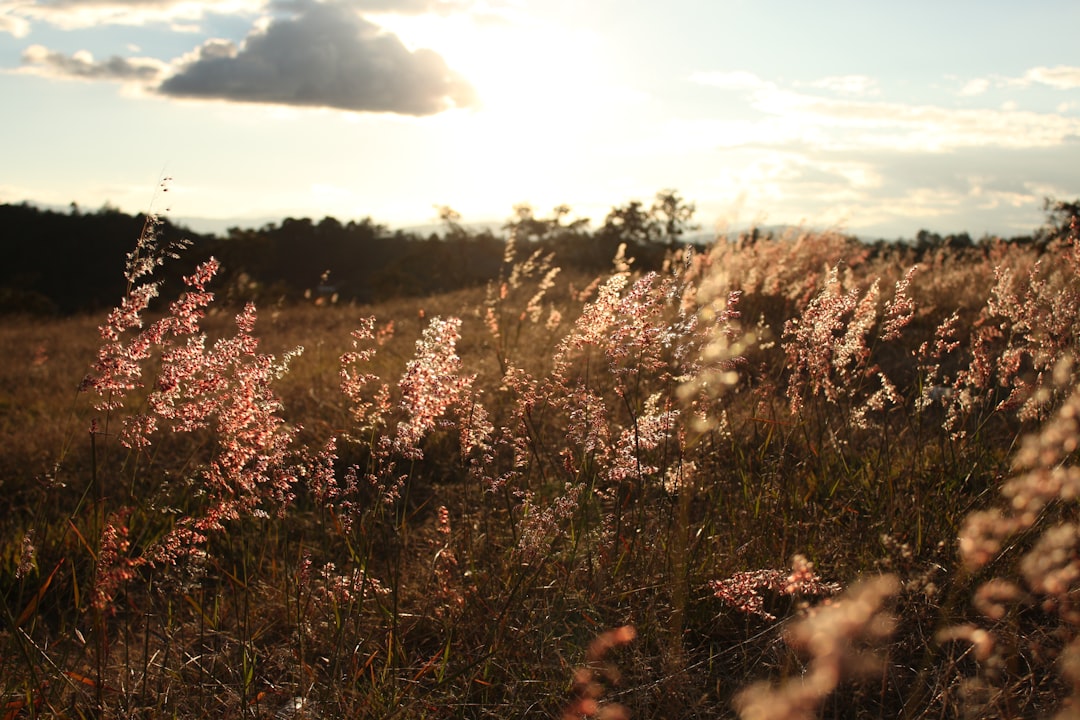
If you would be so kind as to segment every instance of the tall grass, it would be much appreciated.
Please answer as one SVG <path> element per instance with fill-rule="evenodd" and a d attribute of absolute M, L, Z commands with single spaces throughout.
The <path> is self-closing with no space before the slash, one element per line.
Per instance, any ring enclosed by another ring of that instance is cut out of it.
<path fill-rule="evenodd" d="M 0 684 L 2 717 L 490 717 L 882 717 L 1036 716 L 1071 711 L 1080 683 L 1075 587 L 1080 580 L 1076 511 L 1080 257 L 1076 228 L 1062 227 L 1040 247 L 998 243 L 967 250 L 877 252 L 832 233 L 731 242 L 673 254 L 662 272 L 640 274 L 622 252 L 602 277 L 580 277 L 511 240 L 500 281 L 485 290 L 372 307 L 228 307 L 213 296 L 216 260 L 200 267 L 170 303 L 153 275 L 168 256 L 149 223 L 127 267 L 128 291 L 94 333 L 86 321 L 0 327 L 10 358 L 0 372 L 7 449 L 0 479 L 13 511 L 0 527 Z"/>

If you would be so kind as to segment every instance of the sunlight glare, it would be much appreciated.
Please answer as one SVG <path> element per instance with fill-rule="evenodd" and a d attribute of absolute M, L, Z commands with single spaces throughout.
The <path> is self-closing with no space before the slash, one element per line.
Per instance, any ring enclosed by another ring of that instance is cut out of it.
<path fill-rule="evenodd" d="M 380 23 L 399 36 L 411 49 L 428 48 L 440 54 L 451 69 L 461 74 L 477 89 L 484 110 L 511 111 L 520 114 L 534 114 L 552 106 L 587 99 L 600 81 L 597 53 L 598 37 L 586 30 L 561 27 L 528 18 L 481 23 L 468 18 L 419 16 L 387 18 Z"/>
<path fill-rule="evenodd" d="M 411 48 L 429 48 L 439 53 L 451 69 L 461 74 L 477 89 L 479 108 L 452 112 L 431 121 L 445 124 L 456 143 L 467 150 L 470 161 L 456 170 L 460 191 L 491 192 L 493 178 L 507 193 L 512 187 L 518 202 L 526 200 L 540 207 L 566 191 L 568 166 L 559 161 L 582 156 L 586 138 L 593 136 L 598 124 L 611 122 L 611 110 L 626 98 L 612 98 L 601 57 L 600 41 L 593 32 L 541 23 L 528 18 L 482 23 L 465 18 L 393 17 L 379 22 L 400 37 Z"/>

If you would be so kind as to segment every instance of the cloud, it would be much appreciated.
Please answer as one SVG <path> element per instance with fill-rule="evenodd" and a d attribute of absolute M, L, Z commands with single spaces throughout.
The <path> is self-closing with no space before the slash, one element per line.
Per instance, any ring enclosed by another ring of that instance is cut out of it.
<path fill-rule="evenodd" d="M 697 74 L 698 82 L 723 88 L 748 90 L 749 106 L 764 114 L 764 127 L 781 141 L 800 140 L 809 146 L 825 149 L 876 148 L 914 152 L 947 152 L 966 147 L 1004 147 L 1023 148 L 1052 147 L 1080 139 L 1080 119 L 1063 115 L 1019 110 L 1013 107 L 998 109 L 953 108 L 853 98 L 839 98 L 782 88 L 747 72 Z"/>
<path fill-rule="evenodd" d="M 253 33 L 237 48 L 216 40 L 205 44 L 159 87 L 161 93 L 174 97 L 223 99 L 228 101 L 326 107 L 365 112 L 387 112 L 419 116 L 433 114 L 455 107 L 470 107 L 476 103 L 475 91 L 464 78 L 449 69 L 441 56 L 428 49 L 408 50 L 398 37 L 359 17 L 347 4 L 302 3 L 299 16 L 272 21 L 264 32 Z"/>
<path fill-rule="evenodd" d="M 85 7 L 137 8 L 144 7 L 150 7 L 162 9 L 184 4 L 183 0 L 34 0 L 28 4 L 41 9 Z M 212 6 L 216 4 L 223 4 L 205 0 L 202 2 L 186 3 L 204 6 Z"/>
<path fill-rule="evenodd" d="M 0 3 L 0 11 L 26 23 L 40 21 L 65 30 L 80 29 L 105 25 L 141 26 L 152 23 L 171 23 L 175 29 L 187 29 L 210 14 L 227 15 L 253 15 L 265 10 L 266 0 L 31 0 L 27 2 Z"/>
<path fill-rule="evenodd" d="M 885 226 L 901 224 L 915 218 L 933 219 L 933 228 L 945 231 L 969 230 L 975 234 L 988 231 L 1010 234 L 1030 232 L 1040 223 L 1042 200 L 1048 196 L 1075 197 L 1080 188 L 1068 168 L 1080 159 L 1080 142 L 1058 148 L 1024 149 L 990 148 L 966 148 L 952 154 L 858 153 L 858 159 L 875 167 L 884 181 L 881 186 L 858 200 L 860 223 L 863 227 L 878 225 L 883 235 Z M 978 225 L 971 225 L 973 216 L 978 218 Z"/>
<path fill-rule="evenodd" d="M 96 61 L 88 51 L 79 51 L 70 56 L 50 50 L 40 45 L 32 45 L 24 51 L 22 58 L 24 65 L 31 72 L 47 76 L 93 80 L 151 83 L 157 80 L 164 70 L 165 64 L 157 60 L 146 58 L 125 58 L 114 56 L 102 61 Z"/>
<path fill-rule="evenodd" d="M 722 117 L 685 119 L 671 123 L 661 141 L 642 150 L 653 154 L 666 147 L 687 154 L 711 150 L 718 168 L 712 177 L 699 180 L 707 197 L 740 197 L 751 215 L 767 212 L 769 221 L 796 223 L 804 217 L 883 237 L 909 232 L 913 219 L 946 231 L 1023 233 L 1037 226 L 1043 196 L 1076 197 L 1080 192 L 1073 169 L 1080 160 L 1080 119 L 1068 113 L 1072 104 L 1060 103 L 1057 112 L 1026 110 L 1022 104 L 980 108 L 908 103 L 869 95 L 877 86 L 859 76 L 841 76 L 800 83 L 778 83 L 743 70 L 692 74 L 691 81 L 739 94 L 744 108 L 757 114 L 733 118 L 729 97 Z M 971 97 L 999 87 L 1039 84 L 1064 89 L 1080 85 L 1080 68 L 1034 68 L 1018 79 L 993 76 L 968 82 L 962 93 Z M 970 225 L 974 211 L 978 211 L 979 227 Z"/>
<path fill-rule="evenodd" d="M 30 30 L 30 24 L 26 19 L 13 14 L 11 7 L 0 5 L 0 33 L 6 33 L 18 38 L 22 38 L 29 34 Z"/>
<path fill-rule="evenodd" d="M 833 101 L 790 93 L 777 93 L 757 99 L 756 104 L 760 109 L 821 126 L 845 130 L 842 137 L 837 133 L 836 141 L 841 145 L 877 146 L 896 149 L 943 152 L 963 147 L 1002 147 L 1025 148 L 1056 146 L 1080 138 L 1080 120 L 1059 115 L 1017 110 L 965 109 L 883 102 Z"/>
<path fill-rule="evenodd" d="M 23 2 L 0 2 L 0 30 L 21 37 L 28 33 L 30 21 L 42 21 L 63 29 L 80 29 L 104 25 L 140 26 L 152 23 L 171 23 L 174 30 L 193 31 L 201 30 L 199 23 L 209 15 L 228 16 L 253 16 L 275 9 L 300 7 L 294 0 L 28 0 Z M 410 15 L 432 14 L 446 16 L 458 13 L 470 13 L 479 18 L 489 13 L 497 16 L 500 9 L 508 7 L 508 0 L 354 0 L 341 0 L 342 4 L 360 13 Z"/>
<path fill-rule="evenodd" d="M 348 5 L 357 10 L 370 13 L 419 14 L 432 13 L 442 15 L 446 15 L 469 10 L 476 4 L 467 0 L 349 0 Z"/>
<path fill-rule="evenodd" d="M 967 97 L 979 95 L 986 92 L 990 87 L 990 81 L 985 78 L 976 78 L 967 82 L 959 92 L 960 95 Z"/>
<path fill-rule="evenodd" d="M 1041 83 L 1059 89 L 1071 89 L 1080 88 L 1080 67 L 1064 66 L 1058 66 L 1053 68 L 1041 67 L 1032 68 L 1025 73 L 1024 79 L 1029 83 Z"/>
<path fill-rule="evenodd" d="M 943 232 L 970 231 L 977 235 L 985 231 L 1013 234 L 1030 232 L 1041 222 L 1040 210 L 1044 196 L 1067 198 L 1080 196 L 1080 186 L 1071 170 L 1080 159 L 1080 142 L 1056 148 L 1020 149 L 996 148 L 962 148 L 950 153 L 916 153 L 885 149 L 868 149 L 822 152 L 796 143 L 782 148 L 743 148 L 722 151 L 719 174 L 714 179 L 712 197 L 744 193 L 749 212 L 767 214 L 769 222 L 797 223 L 806 217 L 816 224 L 835 224 L 853 231 L 887 238 L 914 232 L 913 221 Z"/>
<path fill-rule="evenodd" d="M 800 141 L 810 147 L 829 150 L 853 148 L 896 150 L 910 152 L 949 152 L 968 147 L 1033 148 L 1054 147 L 1080 139 L 1080 120 L 1067 114 L 1072 105 L 1060 104 L 1057 113 L 1026 111 L 1013 101 L 996 108 L 959 108 L 891 102 L 873 98 L 879 93 L 874 79 L 860 75 L 833 76 L 785 88 L 745 70 L 713 72 L 697 72 L 690 76 L 691 82 L 727 90 L 744 91 L 750 107 L 764 114 L 752 124 L 729 122 L 713 143 L 718 148 L 754 143 L 770 145 L 769 136 L 781 143 Z M 1079 67 L 1032 68 L 1021 78 L 979 78 L 968 81 L 959 94 L 971 97 L 986 92 L 992 85 L 1007 86 L 1042 84 L 1061 89 L 1080 87 Z"/>
<path fill-rule="evenodd" d="M 1005 88 L 1010 87 L 1029 88 L 1034 85 L 1043 85 L 1060 90 L 1070 90 L 1080 88 L 1080 67 L 1060 65 L 1052 68 L 1041 66 L 1028 69 L 1021 77 L 1013 77 L 994 75 L 983 78 L 976 78 L 968 81 L 960 91 L 960 96 L 972 96 L 981 94 L 993 87 Z"/>

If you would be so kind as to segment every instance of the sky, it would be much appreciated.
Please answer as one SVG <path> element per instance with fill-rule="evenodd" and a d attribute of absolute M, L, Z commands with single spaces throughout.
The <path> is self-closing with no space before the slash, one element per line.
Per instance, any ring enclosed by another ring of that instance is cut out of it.
<path fill-rule="evenodd" d="M 1080 198 L 1080 4 L 1073 0 L 897 1 L 763 0 L 0 0 L 0 201 L 158 212 L 205 230 L 298 217 L 374 220 L 394 228 L 435 223 L 439 207 L 450 206 L 468 223 L 504 221 L 524 202 L 542 218 L 563 203 L 598 227 L 610 209 L 672 188 L 698 209 L 695 219 L 705 231 L 781 224 L 836 229 L 867 237 L 913 237 L 918 230 L 1006 235 L 1027 234 L 1044 220 L 1043 200 Z"/>

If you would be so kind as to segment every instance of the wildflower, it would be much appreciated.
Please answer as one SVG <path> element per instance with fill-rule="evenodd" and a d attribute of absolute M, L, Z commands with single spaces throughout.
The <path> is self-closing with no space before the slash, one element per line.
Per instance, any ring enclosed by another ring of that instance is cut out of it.
<path fill-rule="evenodd" d="M 456 403 L 460 402 L 473 381 L 473 377 L 458 376 L 462 365 L 455 351 L 461 322 L 457 317 L 444 320 L 435 316 L 430 322 L 421 339 L 417 341 L 415 357 L 409 362 L 399 384 L 402 393 L 401 408 L 405 411 L 407 419 L 398 424 L 394 449 L 408 457 L 421 457 L 419 446 L 421 439 L 435 427 L 435 423 Z"/>
<path fill-rule="evenodd" d="M 813 570 L 813 566 L 803 555 L 796 555 L 792 560 L 792 572 L 770 569 L 739 572 L 723 580 L 714 580 L 709 583 L 714 595 L 743 614 L 754 615 L 770 621 L 775 621 L 777 617 L 765 609 L 765 592 L 791 596 L 818 596 L 829 597 L 841 591 L 839 584 L 823 581 Z"/>
<path fill-rule="evenodd" d="M 104 610 L 110 605 L 118 589 L 135 575 L 135 569 L 143 563 L 142 559 L 129 557 L 130 544 L 127 520 L 133 508 L 124 508 L 109 515 L 101 535 L 101 543 L 98 555 L 92 594 L 92 603 L 97 610 Z"/>
<path fill-rule="evenodd" d="M 538 323 L 542 312 L 542 302 L 545 295 L 554 285 L 554 280 L 560 271 L 560 267 L 551 267 L 541 280 L 533 297 L 527 303 L 525 312 L 533 323 Z"/>
<path fill-rule="evenodd" d="M 636 417 L 631 425 L 623 430 L 615 444 L 612 461 L 606 472 L 607 477 L 612 484 L 617 484 L 627 479 L 636 477 L 640 480 L 659 472 L 660 467 L 646 463 L 645 453 L 660 447 L 675 434 L 676 421 L 679 417 L 679 411 L 671 408 L 660 409 L 661 395 L 657 393 L 647 399 L 643 413 Z"/>
<path fill-rule="evenodd" d="M 527 499 L 525 506 L 525 514 L 518 546 L 524 564 L 530 564 L 545 556 L 553 539 L 561 533 L 564 523 L 572 517 L 579 507 L 584 488 L 583 484 L 566 483 L 563 493 L 559 495 L 546 507 L 539 509 L 534 499 Z"/>
<path fill-rule="evenodd" d="M 299 428 L 286 426 L 279 414 L 281 406 L 272 387 L 300 348 L 279 359 L 257 352 L 258 343 L 253 334 L 256 318 L 255 307 L 250 303 L 235 317 L 236 333 L 210 344 L 200 324 L 214 296 L 206 288 L 220 267 L 212 257 L 183 280 L 189 289 L 171 304 L 166 314 L 142 330 L 141 313 L 158 290 L 154 283 L 135 287 L 100 328 L 104 343 L 82 389 L 95 391 L 102 399 L 96 407 L 103 411 L 120 410 L 128 392 L 143 385 L 144 367 L 152 367 L 156 355 L 158 370 L 145 401 L 146 410 L 125 416 L 119 442 L 133 449 L 147 452 L 161 428 L 177 434 L 211 429 L 218 443 L 208 463 L 193 474 L 198 480 L 199 509 L 182 517 L 157 543 L 145 549 L 144 556 L 148 562 L 170 564 L 182 557 L 197 557 L 208 533 L 224 530 L 224 523 L 246 516 L 266 516 L 271 509 L 281 512 L 293 498 L 293 485 L 303 471 L 290 450 Z M 126 575 L 131 566 L 116 560 L 107 573 L 99 573 L 100 597 L 107 597 L 112 586 Z M 126 512 L 107 528 L 109 543 L 118 548 L 124 544 Z M 136 266 L 132 271 L 137 278 L 142 270 Z"/>
<path fill-rule="evenodd" d="M 350 412 L 354 421 L 361 430 L 367 432 L 381 425 L 384 412 L 389 409 L 381 403 L 366 399 L 367 389 L 378 381 L 377 375 L 360 370 L 361 366 L 371 362 L 377 350 L 361 345 L 371 341 L 381 344 L 380 339 L 385 343 L 385 338 L 375 332 L 375 318 L 372 316 L 359 320 L 359 327 L 351 333 L 353 340 L 353 349 L 341 355 L 339 375 L 341 392 L 350 400 Z M 390 390 L 384 387 L 382 394 L 388 396 Z"/>
<path fill-rule="evenodd" d="M 915 304 L 909 293 L 911 280 L 919 268 L 917 264 L 909 268 L 901 280 L 897 281 L 893 298 L 886 304 L 881 331 L 880 341 L 887 342 L 899 339 L 902 330 L 913 320 L 915 310 Z"/>
<path fill-rule="evenodd" d="M 322 600 L 330 602 L 337 606 L 360 604 L 370 596 L 382 596 L 390 594 L 390 590 L 377 579 L 359 568 L 344 572 L 339 572 L 334 562 L 328 562 L 319 570 L 319 581 L 316 588 Z"/>
<path fill-rule="evenodd" d="M 828 401 L 835 403 L 839 400 L 845 382 L 850 379 L 853 369 L 864 364 L 869 354 L 864 338 L 876 315 L 877 284 L 872 285 L 860 302 L 857 289 L 844 292 L 838 274 L 838 268 L 834 266 L 829 272 L 821 292 L 811 300 L 800 317 L 789 320 L 784 327 L 784 347 L 792 372 L 788 393 L 792 412 L 797 413 L 802 409 L 807 393 L 823 393 Z"/>
<path fill-rule="evenodd" d="M 448 509 L 444 506 L 440 506 L 436 512 L 436 532 L 444 538 L 443 544 L 435 553 L 433 560 L 433 568 L 436 584 L 436 597 L 440 602 L 434 611 L 440 616 L 444 614 L 447 609 L 459 609 L 465 605 L 465 597 L 460 588 L 460 584 L 456 575 L 458 560 L 453 548 L 451 535 L 452 531 Z"/>

